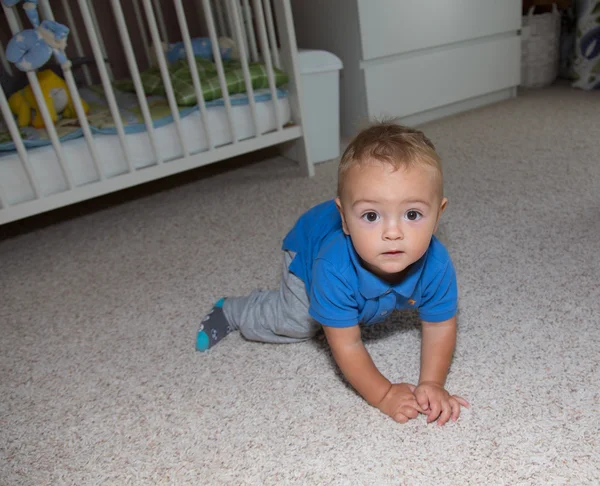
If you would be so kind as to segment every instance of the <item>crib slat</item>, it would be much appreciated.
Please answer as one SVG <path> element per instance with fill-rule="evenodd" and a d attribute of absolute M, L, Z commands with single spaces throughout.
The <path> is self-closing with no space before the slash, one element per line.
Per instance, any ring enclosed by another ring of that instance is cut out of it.
<path fill-rule="evenodd" d="M 100 180 L 104 180 L 104 174 L 99 162 L 99 158 L 94 139 L 89 126 L 89 123 L 81 102 L 81 98 L 71 70 L 69 69 L 65 71 L 63 67 L 63 75 L 66 82 L 84 135 L 97 175 Z M 55 20 L 52 10 L 49 4 L 49 0 L 43 0 L 40 4 L 45 17 L 50 20 Z"/>
<path fill-rule="evenodd" d="M 2 65 L 7 74 L 11 75 L 12 77 L 12 69 L 6 57 L 3 45 L 0 42 L 0 60 L 2 63 Z"/>
<path fill-rule="evenodd" d="M 50 20 L 55 20 L 54 17 L 53 13 L 50 7 L 49 2 L 48 0 L 38 0 L 39 2 L 39 8 L 41 12 L 42 16 L 42 18 Z"/>
<path fill-rule="evenodd" d="M 66 16 L 71 35 L 69 36 L 69 40 L 73 40 L 76 50 L 78 56 L 82 57 L 85 55 L 77 27 L 77 24 L 75 23 L 70 4 L 69 4 L 68 0 L 62 0 L 62 6 Z M 92 83 L 92 79 L 90 70 L 88 65 L 83 65 L 83 70 L 86 81 L 89 87 Z"/>
<path fill-rule="evenodd" d="M 158 26 L 160 30 L 160 34 L 162 37 L 162 41 L 168 44 L 169 42 L 168 38 L 168 34 L 162 10 L 160 6 L 160 0 L 153 0 L 153 3 L 156 17 L 158 21 Z"/>
<path fill-rule="evenodd" d="M 142 83 L 140 76 L 140 72 L 136 60 L 124 15 L 121 7 L 120 0 L 111 0 L 114 14 L 126 57 L 130 73 L 135 87 L 136 93 L 152 149 L 155 157 L 158 164 L 162 164 L 163 160 L 158 149 L 153 123 Z"/>
<path fill-rule="evenodd" d="M 20 16 L 16 15 L 15 17 L 16 19 L 16 23 L 18 27 L 17 32 L 20 32 L 24 30 L 24 28 Z M 13 31 L 13 35 L 15 33 L 14 29 Z"/>
<path fill-rule="evenodd" d="M 232 5 L 229 0 L 224 0 L 227 16 L 230 26 L 231 31 L 230 38 L 235 39 L 237 34 L 233 15 L 234 10 L 240 17 L 242 15 L 241 10 L 241 6 L 238 0 Z M 236 44 L 239 46 L 243 46 L 246 52 L 249 52 L 249 41 L 244 28 L 244 35 L 236 40 Z"/>
<path fill-rule="evenodd" d="M 66 162 L 60 141 L 55 127 L 44 98 L 37 76 L 34 71 L 29 71 L 27 74 L 28 79 L 38 105 L 39 110 L 45 125 L 45 129 L 51 141 L 64 177 L 69 189 L 72 189 L 74 185 L 69 171 L 67 167 Z"/>
<path fill-rule="evenodd" d="M 20 132 L 9 106 L 8 101 L 2 88 L 0 88 L 0 108 L 8 129 L 16 148 L 22 163 L 29 182 L 33 189 L 36 198 L 38 199 L 42 197 L 42 195 L 38 181 L 31 167 L 27 152 L 20 134 Z M 3 207 L 8 207 L 5 203 Z"/>
<path fill-rule="evenodd" d="M 125 132 L 120 113 L 112 86 L 111 80 L 102 52 L 99 36 L 99 31 L 96 31 L 91 13 L 88 9 L 86 0 L 78 0 L 82 15 L 86 28 L 96 63 L 101 79 L 104 90 L 104 94 L 108 102 L 110 111 L 114 121 L 124 156 L 130 171 L 134 170 L 129 153 L 125 136 Z"/>
<path fill-rule="evenodd" d="M 273 14 L 272 12 L 270 0 L 264 0 L 264 9 L 266 17 L 269 39 L 271 46 L 273 55 L 274 63 L 277 68 L 281 69 L 281 65 L 279 55 L 279 51 L 277 45 L 276 35 L 274 25 Z"/>
<path fill-rule="evenodd" d="M 143 0 L 143 4 L 151 35 L 167 98 L 171 111 L 177 134 L 182 148 L 183 156 L 188 157 L 189 153 L 185 139 L 183 135 L 179 111 L 166 61 L 165 55 L 163 51 L 156 21 L 150 0 Z"/>
<path fill-rule="evenodd" d="M 209 0 L 203 0 L 204 12 L 209 32 L 209 36 L 211 40 L 213 55 L 217 70 L 220 85 L 230 128 L 234 145 L 239 141 L 233 118 L 231 102 L 226 82 L 222 60 L 212 12 Z"/>
<path fill-rule="evenodd" d="M 275 16 L 279 31 L 279 39 L 281 47 L 281 53 L 282 69 L 288 74 L 289 78 L 288 84 L 289 88 L 288 98 L 291 107 L 292 121 L 301 128 L 303 133 L 300 139 L 295 142 L 295 146 L 298 152 L 297 156 L 300 161 L 304 174 L 310 177 L 314 176 L 314 166 L 311 160 L 307 142 L 305 122 L 306 118 L 303 114 L 304 110 L 302 101 L 303 96 L 301 83 L 297 82 L 301 76 L 299 65 L 298 55 L 292 10 L 289 0 L 280 0 L 274 3 Z M 290 130 L 290 126 L 286 130 Z"/>
<path fill-rule="evenodd" d="M 243 0 L 243 7 L 246 27 L 246 31 L 248 35 L 252 62 L 258 62 L 259 58 L 256 41 L 256 36 L 254 28 L 254 24 L 252 16 L 252 12 L 249 4 L 249 0 Z"/>
<path fill-rule="evenodd" d="M 4 193 L 1 183 L 0 185 L 0 209 L 3 209 L 8 207 L 8 203 L 4 195 Z"/>
<path fill-rule="evenodd" d="M 261 0 L 254 0 L 255 13 L 258 24 L 259 39 L 260 43 L 263 61 L 266 67 L 269 85 L 273 103 L 273 107 L 278 131 L 282 130 L 282 125 L 281 116 L 279 108 L 279 103 L 270 51 L 267 38 L 264 14 L 261 2 Z"/>
<path fill-rule="evenodd" d="M 223 36 L 227 36 L 231 34 L 228 30 L 223 11 L 221 0 L 215 0 L 215 7 L 219 30 L 217 35 Z M 207 10 L 206 5 L 204 5 L 204 9 L 205 15 L 208 11 L 212 13 L 212 10 Z M 208 18 L 207 21 L 208 23 Z"/>
<path fill-rule="evenodd" d="M 107 52 L 98 21 L 92 0 L 87 0 L 88 12 L 90 13 L 93 24 L 93 27 L 98 34 L 97 38 L 101 49 L 102 58 L 107 59 L 108 57 Z M 114 81 L 114 77 L 110 63 L 103 63 L 105 67 L 111 81 Z M 83 15 L 83 4 L 80 2 L 79 4 Z M 89 33 L 90 28 L 86 27 Z"/>
<path fill-rule="evenodd" d="M 23 30 L 20 18 L 15 13 L 11 7 L 8 7 L 2 3 L 0 3 L 4 12 L 5 17 L 13 35 Z"/>
<path fill-rule="evenodd" d="M 147 60 L 148 66 L 152 66 L 152 60 L 150 50 L 150 45 L 147 32 L 141 12 L 139 4 L 139 0 L 132 0 L 134 10 L 134 14 L 137 21 L 139 32 L 141 36 L 143 45 L 143 49 Z"/>
<path fill-rule="evenodd" d="M 230 11 L 230 7 L 227 1 L 228 0 L 226 0 L 222 3 L 225 3 L 225 11 L 226 13 L 224 14 L 228 25 L 228 29 L 229 37 L 233 37 L 234 33 L 234 28 L 233 19 Z"/>
<path fill-rule="evenodd" d="M 100 159 L 94 138 L 90 128 L 86 113 L 83 108 L 80 95 L 71 70 L 63 71 L 63 73 L 70 92 L 77 115 L 79 121 L 94 165 L 98 176 L 100 180 L 104 180 L 105 176 L 100 163 Z"/>
<path fill-rule="evenodd" d="M 186 15 L 183 7 L 182 0 L 174 0 L 175 7 L 186 52 L 186 55 L 192 78 L 193 84 L 199 107 L 206 139 L 210 150 L 214 149 L 214 143 L 211 138 L 209 121 L 206 112 L 206 106 L 201 84 L 196 65 L 192 47 L 191 40 L 186 18 Z"/>
<path fill-rule="evenodd" d="M 248 59 L 244 42 L 241 41 L 244 37 L 241 26 L 240 13 L 236 5 L 237 0 L 229 0 L 228 3 L 229 11 L 233 21 L 234 26 L 235 40 L 239 48 L 240 57 L 246 90 L 250 106 L 255 129 L 255 136 L 260 136 L 260 130 L 256 105 L 252 83 L 248 63 Z"/>

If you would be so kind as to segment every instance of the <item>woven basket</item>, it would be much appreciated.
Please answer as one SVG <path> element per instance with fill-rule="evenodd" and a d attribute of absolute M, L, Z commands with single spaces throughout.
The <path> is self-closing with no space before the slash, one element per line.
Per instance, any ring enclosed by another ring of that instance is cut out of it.
<path fill-rule="evenodd" d="M 560 30 L 561 20 L 556 4 L 553 4 L 552 12 L 534 15 L 534 7 L 530 8 L 527 15 L 522 17 L 521 44 L 521 85 L 527 87 L 544 87 L 554 82 L 558 75 L 559 63 Z"/>

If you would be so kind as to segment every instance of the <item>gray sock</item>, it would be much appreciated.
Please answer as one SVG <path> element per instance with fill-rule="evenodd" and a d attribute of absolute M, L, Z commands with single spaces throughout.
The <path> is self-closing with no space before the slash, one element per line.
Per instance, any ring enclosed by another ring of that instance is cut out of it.
<path fill-rule="evenodd" d="M 223 311 L 222 306 L 225 299 L 220 299 L 213 307 L 209 313 L 205 316 L 200 325 L 197 333 L 196 344 L 196 351 L 206 351 L 231 332 L 232 332 L 233 328 L 229 323 L 226 318 Z"/>

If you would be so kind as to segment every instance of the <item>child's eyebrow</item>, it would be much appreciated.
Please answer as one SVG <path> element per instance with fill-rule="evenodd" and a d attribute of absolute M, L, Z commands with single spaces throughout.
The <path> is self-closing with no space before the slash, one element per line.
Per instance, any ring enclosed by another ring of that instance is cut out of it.
<path fill-rule="evenodd" d="M 404 203 L 413 204 L 421 204 L 429 207 L 431 204 L 429 201 L 417 199 L 413 199 L 415 200 L 409 200 L 403 201 Z"/>
<path fill-rule="evenodd" d="M 430 207 L 431 203 L 425 200 L 417 199 L 411 199 L 409 200 L 405 200 L 399 201 L 403 204 L 421 204 Z M 354 207 L 360 204 L 382 204 L 383 201 L 380 201 L 368 199 L 360 199 L 353 202 L 352 206 Z"/>
<path fill-rule="evenodd" d="M 382 201 L 378 201 L 366 199 L 361 199 L 354 201 L 352 205 L 354 207 L 360 204 L 380 204 L 381 202 Z"/>

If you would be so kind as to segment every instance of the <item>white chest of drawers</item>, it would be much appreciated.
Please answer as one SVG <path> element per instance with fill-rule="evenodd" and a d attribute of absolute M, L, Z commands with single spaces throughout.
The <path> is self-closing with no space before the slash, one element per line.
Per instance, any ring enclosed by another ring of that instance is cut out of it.
<path fill-rule="evenodd" d="M 328 50 L 342 59 L 344 66 L 340 81 L 340 104 L 342 135 L 351 137 L 362 124 L 375 117 L 392 116 L 409 125 L 414 125 L 486 104 L 515 96 L 520 80 L 520 54 L 521 0 L 292 0 L 298 47 Z"/>

